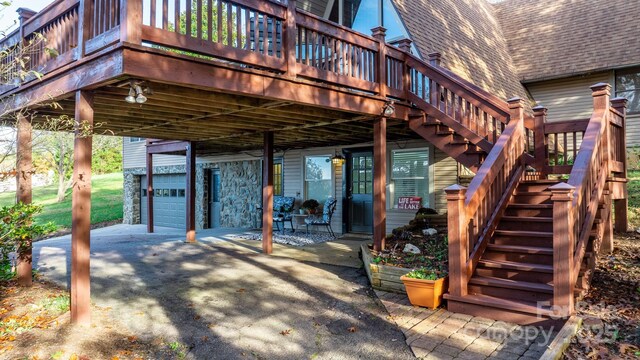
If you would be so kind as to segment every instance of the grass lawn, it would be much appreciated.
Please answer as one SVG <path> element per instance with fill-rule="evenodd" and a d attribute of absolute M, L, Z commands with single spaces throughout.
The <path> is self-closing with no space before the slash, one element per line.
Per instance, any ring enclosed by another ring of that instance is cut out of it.
<path fill-rule="evenodd" d="M 629 206 L 628 204 L 629 210 L 628 215 L 630 228 L 634 230 L 640 227 L 640 170 L 629 170 L 628 173 L 628 180 L 629 178 L 628 186 Z"/>
<path fill-rule="evenodd" d="M 122 219 L 123 215 L 123 177 L 122 173 L 112 173 L 114 174 L 96 175 L 92 177 L 92 197 L 91 220 L 92 224 Z M 34 203 L 43 206 L 43 212 L 35 218 L 38 223 L 54 222 L 61 228 L 70 228 L 72 223 L 71 214 L 71 190 L 69 190 L 65 200 L 61 203 L 56 203 L 57 191 L 57 183 L 50 186 L 34 188 L 33 193 L 33 197 Z M 12 205 L 15 200 L 15 192 L 0 193 L 0 206 L 5 206 Z"/>

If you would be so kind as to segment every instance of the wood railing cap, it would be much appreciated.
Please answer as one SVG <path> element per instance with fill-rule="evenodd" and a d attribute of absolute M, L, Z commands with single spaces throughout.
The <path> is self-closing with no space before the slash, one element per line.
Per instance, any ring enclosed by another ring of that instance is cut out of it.
<path fill-rule="evenodd" d="M 603 91 L 610 92 L 611 86 L 610 84 L 600 82 L 602 83 L 597 83 L 591 86 L 590 87 L 593 93 L 593 96 L 597 96 L 600 95 L 599 92 L 605 92 Z"/>
<path fill-rule="evenodd" d="M 615 107 L 626 107 L 629 100 L 623 97 L 617 97 L 610 100 L 612 104 Z"/>
<path fill-rule="evenodd" d="M 571 185 L 564 182 L 559 183 L 554 185 L 547 188 L 552 192 L 551 201 L 569 201 L 573 199 L 573 195 L 575 190 L 575 187 Z"/>
<path fill-rule="evenodd" d="M 547 108 L 539 104 L 532 108 L 532 110 L 534 113 L 535 114 L 539 113 L 542 114 L 546 113 L 548 110 Z"/>
<path fill-rule="evenodd" d="M 37 12 L 28 8 L 22 7 L 21 7 L 16 10 L 17 14 L 18 12 L 19 19 L 20 21 L 27 20 L 36 14 Z"/>
<path fill-rule="evenodd" d="M 508 105 L 509 103 L 509 108 L 511 109 L 515 108 L 524 107 L 524 100 L 521 98 L 516 96 L 507 100 Z"/>
<path fill-rule="evenodd" d="M 457 200 L 464 199 L 465 196 L 467 191 L 467 188 L 463 186 L 458 184 L 454 184 L 444 189 L 444 190 L 447 195 L 447 200 Z"/>
<path fill-rule="evenodd" d="M 371 29 L 372 33 L 372 36 L 377 38 L 378 37 L 382 37 L 386 36 L 386 31 L 388 30 L 384 27 L 382 26 L 378 26 Z"/>

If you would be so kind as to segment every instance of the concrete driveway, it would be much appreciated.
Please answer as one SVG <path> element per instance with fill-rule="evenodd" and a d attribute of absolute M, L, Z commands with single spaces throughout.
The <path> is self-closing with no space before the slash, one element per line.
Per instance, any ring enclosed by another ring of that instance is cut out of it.
<path fill-rule="evenodd" d="M 111 308 L 113 316 L 141 338 L 170 342 L 177 341 L 189 348 L 188 359 L 245 359 L 249 358 L 272 359 L 398 359 L 413 358 L 402 333 L 392 322 L 370 288 L 364 270 L 295 260 L 281 257 L 267 256 L 226 244 L 227 235 L 234 230 L 218 230 L 208 233 L 205 241 L 193 245 L 181 242 L 182 230 L 157 228 L 156 234 L 146 234 L 143 226 L 119 225 L 92 231 L 91 271 L 92 300 L 96 305 Z M 68 285 L 70 264 L 70 236 L 37 242 L 34 247 L 34 265 L 48 280 Z"/>

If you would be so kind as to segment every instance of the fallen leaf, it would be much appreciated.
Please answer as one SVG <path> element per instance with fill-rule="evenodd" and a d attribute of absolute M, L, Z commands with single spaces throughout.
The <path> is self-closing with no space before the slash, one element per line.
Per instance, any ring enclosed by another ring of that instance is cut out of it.
<path fill-rule="evenodd" d="M 288 330 L 284 330 L 280 332 L 281 335 L 286 336 L 291 334 L 292 329 L 286 329 Z"/>
<path fill-rule="evenodd" d="M 246 290 L 243 288 L 239 288 L 241 289 L 236 290 L 236 292 L 240 293 L 244 293 Z"/>
<path fill-rule="evenodd" d="M 357 330 L 355 326 L 351 326 L 353 327 L 349 327 L 347 330 L 352 333 L 355 333 Z"/>
<path fill-rule="evenodd" d="M 127 341 L 132 342 L 136 342 L 137 340 L 137 336 L 130 336 L 126 338 L 129 340 Z"/>

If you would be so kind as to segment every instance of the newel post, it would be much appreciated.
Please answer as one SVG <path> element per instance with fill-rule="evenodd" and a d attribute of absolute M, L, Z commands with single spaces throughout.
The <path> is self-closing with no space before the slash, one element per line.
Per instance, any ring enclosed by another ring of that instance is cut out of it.
<path fill-rule="evenodd" d="M 616 143 L 620 148 L 622 154 L 623 170 L 619 177 L 627 178 L 626 146 L 626 120 L 627 98 L 619 98 L 615 98 L 611 100 L 611 106 L 617 111 L 622 114 L 622 134 L 620 139 L 618 139 Z M 627 215 L 628 203 L 627 183 L 619 183 L 618 186 L 622 186 L 623 190 L 623 198 L 614 200 L 615 220 L 615 231 L 624 232 L 628 231 L 628 219 Z"/>
<path fill-rule="evenodd" d="M 386 49 L 386 28 L 380 26 L 372 29 L 372 36 L 377 40 L 379 44 L 378 59 L 378 78 L 379 90 L 378 92 L 381 97 L 386 97 L 387 93 L 387 78 Z"/>
<path fill-rule="evenodd" d="M 405 59 L 404 61 L 402 73 L 403 79 L 403 90 L 405 94 L 405 99 L 410 98 L 408 97 L 410 90 L 411 85 L 409 68 L 407 64 L 407 58 L 406 60 L 407 55 L 405 55 Z M 407 38 L 399 40 L 397 44 L 398 48 L 408 54 L 412 53 L 411 52 L 411 48 L 412 40 Z"/>
<path fill-rule="evenodd" d="M 562 182 L 548 188 L 552 193 L 551 199 L 553 203 L 553 278 L 554 284 L 553 303 L 552 303 L 555 315 L 562 317 L 570 316 L 573 312 L 574 306 L 574 284 L 573 263 L 575 242 L 574 221 L 574 211 L 572 211 L 572 204 L 574 197 L 575 187 L 566 183 Z"/>
<path fill-rule="evenodd" d="M 547 151 L 548 149 L 544 126 L 546 121 L 547 113 L 547 108 L 539 105 L 533 108 L 534 118 L 534 150 L 535 166 L 545 179 L 545 167 L 547 164 Z"/>
<path fill-rule="evenodd" d="M 428 55 L 428 60 L 431 65 L 435 66 L 439 66 L 441 65 L 442 57 L 441 53 L 437 52 L 429 54 Z"/>
<path fill-rule="evenodd" d="M 284 46 L 287 65 L 287 76 L 296 77 L 297 73 L 298 73 L 296 55 L 296 39 L 297 35 L 296 16 L 296 0 L 288 0 L 287 7 L 286 18 L 284 31 L 285 35 L 284 42 Z"/>
<path fill-rule="evenodd" d="M 467 225 L 468 221 L 465 209 L 465 203 L 467 188 L 456 184 L 445 189 L 447 202 L 448 232 L 449 250 L 449 293 L 454 296 L 463 296 L 467 295 L 468 280 L 467 277 L 467 262 L 469 254 L 468 244 L 469 246 L 468 229 Z"/>
<path fill-rule="evenodd" d="M 136 44 L 141 44 L 142 16 L 142 0 L 120 0 L 120 41 Z"/>

